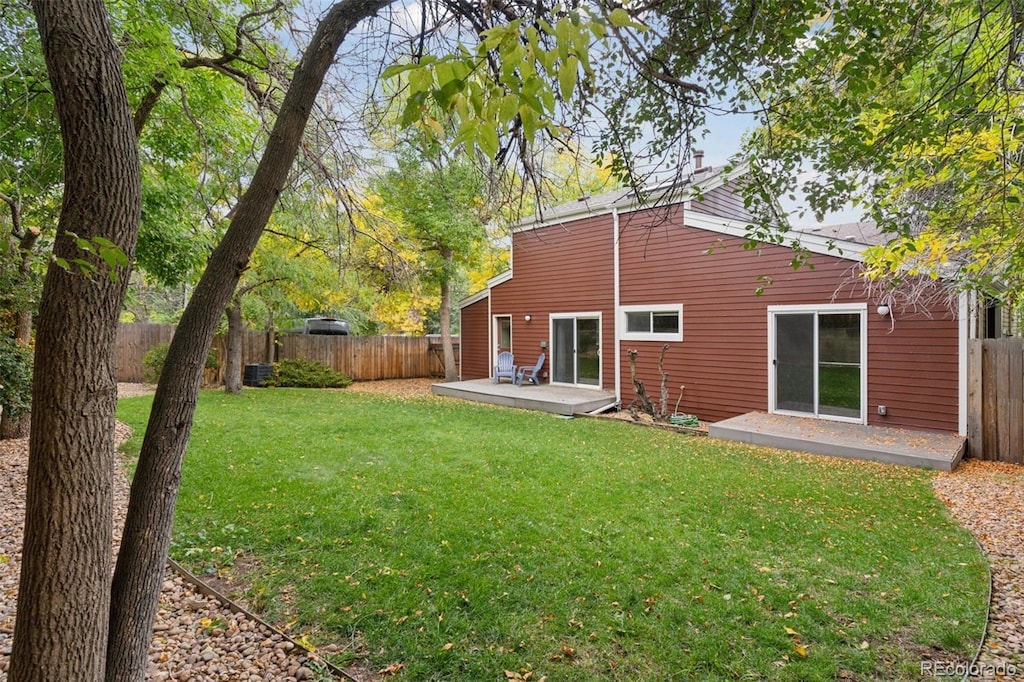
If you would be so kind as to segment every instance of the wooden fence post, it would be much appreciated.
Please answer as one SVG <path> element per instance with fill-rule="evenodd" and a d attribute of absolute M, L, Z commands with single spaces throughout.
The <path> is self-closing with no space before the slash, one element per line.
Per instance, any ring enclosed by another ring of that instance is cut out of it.
<path fill-rule="evenodd" d="M 979 459 L 1024 464 L 1024 338 L 1004 338 L 1000 339 L 972 339 L 968 344 L 968 455 Z"/>
<path fill-rule="evenodd" d="M 979 339 L 971 339 L 968 343 L 968 387 L 967 396 L 968 404 L 967 408 L 968 420 L 968 453 L 970 457 L 982 459 L 984 455 L 983 404 L 982 398 L 983 392 L 983 341 Z"/>

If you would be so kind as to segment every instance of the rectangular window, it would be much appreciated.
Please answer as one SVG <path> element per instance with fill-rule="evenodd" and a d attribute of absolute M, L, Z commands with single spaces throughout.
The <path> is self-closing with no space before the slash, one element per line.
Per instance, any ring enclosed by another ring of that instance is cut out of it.
<path fill-rule="evenodd" d="M 682 304 L 674 305 L 640 306 L 621 306 L 624 324 L 623 340 L 678 341 L 682 341 Z"/>
<path fill-rule="evenodd" d="M 680 313 L 676 312 L 652 312 L 652 319 L 653 333 L 662 334 L 678 334 L 680 330 Z"/>
<path fill-rule="evenodd" d="M 651 316 L 650 312 L 626 312 L 627 328 L 627 333 L 651 333 Z"/>

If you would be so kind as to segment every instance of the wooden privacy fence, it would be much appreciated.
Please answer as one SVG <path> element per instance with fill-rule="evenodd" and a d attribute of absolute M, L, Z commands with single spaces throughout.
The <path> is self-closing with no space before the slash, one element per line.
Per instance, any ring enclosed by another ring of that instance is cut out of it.
<path fill-rule="evenodd" d="M 985 460 L 1024 464 L 1024 338 L 970 339 L 968 347 L 968 451 L 970 456 Z"/>
<path fill-rule="evenodd" d="M 280 337 L 278 341 L 278 360 L 297 358 L 316 361 L 344 372 L 355 381 L 401 378 L 416 378 L 437 376 L 439 371 L 443 376 L 443 367 L 439 367 L 436 355 L 430 352 L 432 341 L 429 337 L 372 336 L 330 336 L 293 334 Z"/>
<path fill-rule="evenodd" d="M 336 336 L 292 334 L 275 336 L 268 332 L 246 331 L 243 340 L 243 364 L 263 364 L 288 359 L 301 359 L 317 361 L 343 372 L 355 381 L 406 378 L 421 378 L 443 376 L 443 363 L 435 349 L 440 343 L 439 337 L 371 336 Z M 117 349 L 117 380 L 123 382 L 142 382 L 142 357 L 152 346 L 170 341 L 175 331 L 174 325 L 140 324 L 122 324 L 119 330 Z M 221 368 L 221 381 L 226 354 L 226 338 L 219 334 L 213 341 Z M 459 344 L 456 336 L 455 345 L 457 362 L 459 357 Z"/>
<path fill-rule="evenodd" d="M 149 349 L 157 345 L 170 342 L 174 334 L 175 326 L 150 323 L 138 323 L 134 324 L 120 324 L 118 331 L 116 351 L 117 367 L 117 381 L 136 383 L 143 381 L 142 370 L 142 358 Z"/>

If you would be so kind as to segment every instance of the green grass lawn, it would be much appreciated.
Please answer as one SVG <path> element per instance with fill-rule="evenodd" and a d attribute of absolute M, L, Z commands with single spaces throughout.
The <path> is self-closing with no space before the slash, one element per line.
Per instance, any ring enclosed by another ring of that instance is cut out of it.
<path fill-rule="evenodd" d="M 970 657 L 983 633 L 987 576 L 983 555 L 932 495 L 930 472 L 777 452 L 597 419 L 564 420 L 547 415 L 440 399 L 397 399 L 351 392 L 262 389 L 231 397 L 219 392 L 202 393 L 184 474 L 171 555 L 198 570 L 228 569 L 242 553 L 256 562 L 247 599 L 280 622 L 292 622 L 316 643 L 343 642 L 360 633 L 376 667 L 404 663 L 399 679 L 502 680 L 508 670 L 554 680 L 773 680 L 916 679 L 923 656 Z M 121 400 L 118 416 L 142 433 L 151 399 Z"/>

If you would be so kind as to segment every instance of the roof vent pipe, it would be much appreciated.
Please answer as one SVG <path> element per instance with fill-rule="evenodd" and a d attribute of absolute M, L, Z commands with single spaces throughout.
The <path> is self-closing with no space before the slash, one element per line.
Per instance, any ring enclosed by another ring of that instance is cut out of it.
<path fill-rule="evenodd" d="M 702 150 L 694 150 L 693 153 L 694 162 L 695 166 L 695 170 L 701 169 L 703 165 L 704 151 Z"/>

